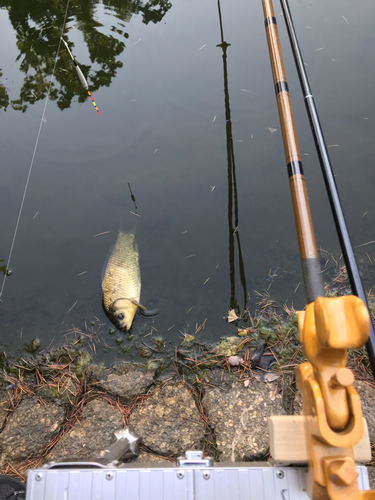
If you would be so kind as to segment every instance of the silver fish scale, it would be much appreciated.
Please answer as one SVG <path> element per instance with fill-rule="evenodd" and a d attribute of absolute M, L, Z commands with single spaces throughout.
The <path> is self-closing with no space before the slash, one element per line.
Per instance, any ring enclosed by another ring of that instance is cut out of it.
<path fill-rule="evenodd" d="M 110 305 L 116 300 L 120 298 L 127 298 L 139 301 L 141 289 L 138 248 L 136 243 L 134 234 L 130 233 L 119 232 L 115 246 L 112 253 L 109 258 L 104 274 L 102 285 L 103 291 L 103 301 L 106 308 L 109 309 Z"/>

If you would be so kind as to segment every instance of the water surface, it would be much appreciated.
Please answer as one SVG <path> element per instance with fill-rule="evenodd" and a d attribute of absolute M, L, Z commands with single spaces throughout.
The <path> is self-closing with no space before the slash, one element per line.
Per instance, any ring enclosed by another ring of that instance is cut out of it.
<path fill-rule="evenodd" d="M 235 327 L 222 321 L 229 309 L 255 311 L 258 294 L 267 288 L 276 300 L 299 308 L 305 305 L 298 248 L 265 32 L 261 1 L 221 0 L 221 32 L 217 0 L 204 0 L 147 2 L 118 0 L 69 2 L 64 36 L 88 81 L 101 114 L 99 118 L 79 80 L 63 44 L 57 53 L 67 2 L 0 1 L 1 43 L 1 91 L 0 258 L 7 262 L 34 150 L 35 155 L 10 264 L 12 275 L 6 279 L 1 299 L 0 340 L 7 353 L 12 353 L 37 336 L 43 349 L 61 344 L 73 328 L 100 332 L 95 356 L 100 360 L 128 359 L 131 353 L 120 354 L 101 302 L 100 274 L 108 251 L 115 241 L 121 217 L 133 209 L 127 183 L 134 193 L 139 215 L 137 229 L 142 279 L 142 304 L 161 309 L 158 317 L 149 320 L 137 315 L 129 342 L 123 333 L 124 345 L 139 345 L 139 340 L 150 333 L 166 338 L 170 347 L 180 344 L 183 334 L 199 332 L 199 339 L 208 343 L 235 332 Z M 320 2 L 294 0 L 289 2 L 329 150 L 354 246 L 374 240 L 374 93 L 374 60 L 373 2 L 365 0 L 355 5 L 348 0 Z M 326 196 L 279 4 L 274 2 L 318 245 L 337 259 L 341 254 Z M 357 257 L 371 269 L 375 246 L 371 244 L 357 249 Z M 51 75 L 54 83 L 41 125 Z M 101 350 L 105 344 L 115 349 Z"/>

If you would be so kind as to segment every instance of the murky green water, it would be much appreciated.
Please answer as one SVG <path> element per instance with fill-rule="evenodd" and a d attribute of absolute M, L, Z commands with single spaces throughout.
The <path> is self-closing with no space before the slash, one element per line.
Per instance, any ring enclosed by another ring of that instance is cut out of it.
<path fill-rule="evenodd" d="M 67 5 L 66 1 L 0 0 L 1 76 L 0 258 L 7 263 L 31 161 L 32 169 L 10 263 L 13 274 L 6 279 L 2 295 L 0 329 L 2 346 L 11 354 L 37 336 L 43 350 L 73 338 L 72 328 L 98 332 L 97 357 L 108 362 L 131 355 L 120 354 L 101 304 L 100 274 L 107 252 L 115 240 L 121 216 L 132 209 L 128 182 L 134 194 L 140 216 L 137 229 L 142 279 L 141 303 L 161 310 L 153 320 L 137 316 L 128 341 L 122 333 L 125 348 L 152 331 L 168 340 L 172 349 L 185 333 L 193 334 L 203 324 L 198 337 L 206 343 L 233 333 L 236 327 L 222 321 L 229 308 L 255 310 L 257 298 L 255 291 L 269 290 L 277 300 L 303 308 L 305 299 L 302 285 L 295 291 L 302 279 L 287 176 L 260 1 L 221 0 L 223 38 L 230 46 L 223 52 L 217 0 L 131 2 L 123 0 L 69 2 L 65 36 L 86 78 L 100 111 L 100 118 L 80 82 L 64 45 L 57 51 Z M 375 34 L 373 27 L 375 4 L 369 0 L 354 4 L 348 0 L 320 2 L 294 0 L 290 4 L 312 88 L 320 114 L 354 246 L 375 240 L 374 173 L 375 100 L 373 91 Z M 337 258 L 340 253 L 279 4 L 274 2 L 277 17 L 318 245 Z M 357 248 L 359 260 L 373 259 L 375 244 Z M 55 81 L 42 123 L 48 87 L 52 73 Z M 105 344 L 115 349 L 101 350 Z"/>

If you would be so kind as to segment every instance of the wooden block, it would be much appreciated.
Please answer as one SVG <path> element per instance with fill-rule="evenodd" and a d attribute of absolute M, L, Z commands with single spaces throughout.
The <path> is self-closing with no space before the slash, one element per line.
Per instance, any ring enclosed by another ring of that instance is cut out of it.
<path fill-rule="evenodd" d="M 306 443 L 305 420 L 305 416 L 271 416 L 268 421 L 270 440 L 270 450 L 272 458 L 279 463 L 285 463 L 304 464 L 308 462 L 308 455 Z M 367 422 L 364 418 L 364 434 L 360 442 L 354 448 L 354 457 L 356 463 L 365 463 L 371 461 L 371 447 L 368 432 Z"/>

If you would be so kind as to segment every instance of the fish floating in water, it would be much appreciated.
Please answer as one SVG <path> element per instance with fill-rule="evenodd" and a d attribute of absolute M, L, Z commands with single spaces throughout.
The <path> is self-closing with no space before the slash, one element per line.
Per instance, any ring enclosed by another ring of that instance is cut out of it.
<path fill-rule="evenodd" d="M 140 276 L 138 247 L 136 242 L 134 233 L 128 233 L 119 231 L 116 243 L 104 267 L 102 277 L 103 305 L 108 316 L 117 328 L 123 331 L 128 331 L 132 324 L 137 308 L 146 309 L 139 304 L 141 289 L 141 281 Z"/>

